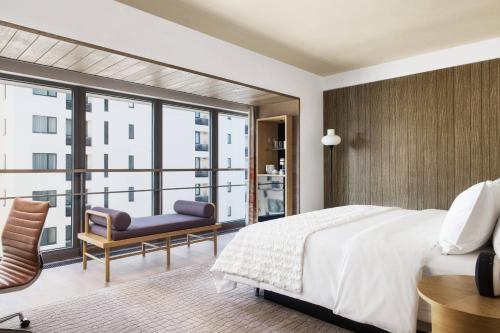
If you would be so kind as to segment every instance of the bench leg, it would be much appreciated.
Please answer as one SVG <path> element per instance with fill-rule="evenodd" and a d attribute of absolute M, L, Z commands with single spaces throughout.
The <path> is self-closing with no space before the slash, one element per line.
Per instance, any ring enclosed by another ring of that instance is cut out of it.
<path fill-rule="evenodd" d="M 190 247 L 190 235 L 188 234 L 186 235 L 187 239 L 187 247 Z"/>
<path fill-rule="evenodd" d="M 84 241 L 82 243 L 82 258 L 83 270 L 86 270 L 87 268 L 87 243 L 88 242 Z"/>
<path fill-rule="evenodd" d="M 213 244 L 214 256 L 217 256 L 217 232 L 218 231 L 214 230 L 213 235 Z"/>
<path fill-rule="evenodd" d="M 146 253 L 146 246 L 143 241 L 142 243 L 141 241 L 141 248 L 142 256 L 145 257 Z"/>
<path fill-rule="evenodd" d="M 109 248 L 105 248 L 105 280 L 106 282 L 110 282 L 110 250 Z"/>
<path fill-rule="evenodd" d="M 171 239 L 172 238 L 168 237 L 166 239 L 166 256 L 167 256 L 166 260 L 167 264 L 167 269 L 170 265 L 171 249 Z"/>

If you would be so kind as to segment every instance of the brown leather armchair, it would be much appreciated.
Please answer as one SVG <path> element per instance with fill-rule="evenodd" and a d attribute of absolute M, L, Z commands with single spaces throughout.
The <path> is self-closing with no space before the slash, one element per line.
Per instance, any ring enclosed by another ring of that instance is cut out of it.
<path fill-rule="evenodd" d="M 2 233 L 3 258 L 0 262 L 0 293 L 12 292 L 24 289 L 28 287 L 37 280 L 43 267 L 43 263 L 39 248 L 40 238 L 49 208 L 49 202 L 35 202 L 16 198 L 10 211 L 7 222 Z M 0 323 L 4 322 L 13 318 L 19 317 L 21 328 L 26 328 L 30 325 L 30 321 L 24 317 L 22 313 L 17 313 L 1 318 Z"/>

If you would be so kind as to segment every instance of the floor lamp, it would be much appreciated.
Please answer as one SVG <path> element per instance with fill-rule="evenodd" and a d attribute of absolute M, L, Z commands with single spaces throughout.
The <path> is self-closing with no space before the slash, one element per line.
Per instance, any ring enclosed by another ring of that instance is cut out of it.
<path fill-rule="evenodd" d="M 321 141 L 324 146 L 328 146 L 329 150 L 329 162 L 330 186 L 330 197 L 329 195 L 330 201 L 330 207 L 334 206 L 333 205 L 333 169 L 333 147 L 341 143 L 341 138 L 337 135 L 335 134 L 335 130 L 333 129 L 328 129 L 326 135 L 322 137 Z"/>

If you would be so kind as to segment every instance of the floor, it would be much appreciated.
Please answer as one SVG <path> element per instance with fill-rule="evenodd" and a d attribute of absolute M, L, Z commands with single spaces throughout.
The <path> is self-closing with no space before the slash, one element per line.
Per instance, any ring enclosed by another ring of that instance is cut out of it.
<path fill-rule="evenodd" d="M 25 309 L 35 307 L 56 301 L 85 294 L 91 291 L 139 279 L 167 271 L 165 255 L 163 251 L 148 253 L 146 257 L 138 256 L 129 257 L 111 262 L 111 282 L 104 283 L 104 265 L 94 261 L 89 261 L 87 271 L 83 271 L 81 263 L 73 264 L 44 270 L 38 280 L 31 286 L 25 290 L 0 295 L 0 316 Z M 177 247 L 172 249 L 171 265 L 168 270 L 173 270 L 195 264 L 205 262 L 213 257 L 213 242 L 202 242 L 194 244 L 189 248 L 185 246 Z M 219 253 L 233 237 L 235 233 L 219 235 L 218 244 Z"/>

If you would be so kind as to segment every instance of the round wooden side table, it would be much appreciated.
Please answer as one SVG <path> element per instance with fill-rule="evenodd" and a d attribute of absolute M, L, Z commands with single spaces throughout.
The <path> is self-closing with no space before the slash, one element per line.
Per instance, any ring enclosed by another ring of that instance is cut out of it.
<path fill-rule="evenodd" d="M 431 305 L 432 327 L 432 333 L 479 333 L 500 332 L 500 298 L 491 298 L 480 296 L 475 285 L 474 277 L 469 276 L 449 275 L 443 276 L 436 276 L 425 278 L 418 283 L 418 292 L 421 298 Z"/>

